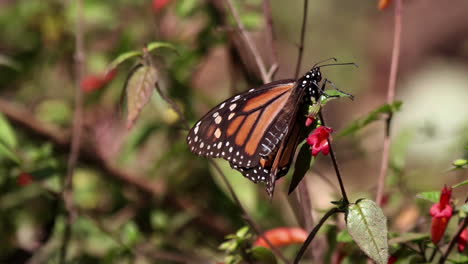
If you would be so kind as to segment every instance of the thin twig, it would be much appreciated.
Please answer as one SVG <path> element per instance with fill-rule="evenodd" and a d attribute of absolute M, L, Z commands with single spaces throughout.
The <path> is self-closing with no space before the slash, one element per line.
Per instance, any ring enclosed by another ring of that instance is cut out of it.
<path fill-rule="evenodd" d="M 59 258 L 59 263 L 65 263 L 68 247 L 72 234 L 72 225 L 77 214 L 74 207 L 73 196 L 73 175 L 79 157 L 79 153 L 81 142 L 81 137 L 83 125 L 83 103 L 82 92 L 80 86 L 81 81 L 84 74 L 85 57 L 84 50 L 84 27 L 83 4 L 82 0 L 76 0 L 76 8 L 77 15 L 75 23 L 75 52 L 74 56 L 75 66 L 75 108 L 73 120 L 73 125 L 70 154 L 68 160 L 66 177 L 63 186 L 63 193 L 62 193 L 67 213 L 67 219 L 61 248 Z"/>
<path fill-rule="evenodd" d="M 387 103 L 390 104 L 394 101 L 395 95 L 396 82 L 397 76 L 400 52 L 401 41 L 402 23 L 402 0 L 396 0 L 395 7 L 395 17 L 394 34 L 392 55 L 391 66 L 388 88 L 387 93 Z M 393 115 L 390 112 L 387 116 L 385 123 L 385 134 L 384 139 L 380 173 L 378 180 L 376 198 L 376 202 L 380 205 L 382 201 L 386 178 L 388 172 L 391 141 L 390 132 L 391 124 Z"/>
<path fill-rule="evenodd" d="M 268 238 L 264 236 L 264 232 L 260 228 L 254 221 L 253 219 L 243 206 L 241 202 L 227 178 L 225 174 L 214 160 L 210 159 L 210 162 L 215 168 L 220 175 L 222 179 L 228 190 L 235 202 L 239 207 L 242 212 L 244 218 L 253 230 L 258 236 L 263 238 L 263 239 L 268 245 L 273 252 L 286 263 L 290 263 L 288 259 L 284 256 L 280 250 L 272 244 Z"/>
<path fill-rule="evenodd" d="M 341 212 L 341 209 L 335 207 L 330 210 L 321 218 L 319 222 L 314 228 L 309 235 L 306 240 L 301 247 L 301 248 L 297 254 L 294 261 L 294 264 L 298 264 L 307 249 L 307 248 L 311 242 L 312 242 L 320 228 L 325 222 L 328 218 L 336 213 Z"/>
<path fill-rule="evenodd" d="M 463 222 L 460 224 L 459 228 L 453 237 L 446 251 L 441 258 L 439 262 L 439 264 L 443 264 L 448 257 L 455 244 L 463 231 L 468 225 L 468 217 L 465 217 Z"/>
<path fill-rule="evenodd" d="M 272 65 L 270 69 L 267 74 L 271 81 L 272 79 L 273 81 L 277 68 L 278 70 L 278 51 L 275 44 L 276 42 L 273 26 L 272 12 L 271 7 L 271 0 L 263 0 L 263 12 L 265 20 L 266 29 L 267 37 L 267 44 L 270 48 L 268 49 L 271 51 Z"/>
<path fill-rule="evenodd" d="M 268 76 L 268 72 L 267 70 L 264 62 L 260 55 L 260 54 L 257 48 L 254 44 L 250 36 L 241 20 L 237 10 L 234 5 L 232 1 L 233 0 L 225 0 L 228 5 L 239 29 L 241 33 L 255 60 L 258 68 L 259 68 L 262 80 L 265 84 L 271 82 L 271 78 Z"/>
<path fill-rule="evenodd" d="M 334 152 L 331 142 L 328 138 L 327 140 L 329 145 L 330 151 L 330 155 L 335 171 L 339 184 L 343 200 L 343 201 L 345 204 L 349 204 L 349 202 L 344 185 L 343 183 L 341 174 L 339 168 Z M 319 111 L 319 117 L 321 122 L 323 126 L 326 126 L 325 121 L 325 120 L 321 111 Z"/>
<path fill-rule="evenodd" d="M 303 15 L 303 17 L 301 29 L 301 35 L 300 42 L 298 48 L 298 57 L 295 72 L 295 78 L 297 78 L 298 77 L 301 66 L 303 54 L 305 37 L 306 31 L 307 18 L 308 10 L 308 0 L 304 0 Z"/>

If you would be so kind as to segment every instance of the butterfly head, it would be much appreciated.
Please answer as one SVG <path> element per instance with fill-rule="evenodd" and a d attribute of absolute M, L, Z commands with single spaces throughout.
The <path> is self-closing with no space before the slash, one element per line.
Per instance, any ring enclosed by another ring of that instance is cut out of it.
<path fill-rule="evenodd" d="M 318 100 L 321 94 L 320 91 L 319 84 L 322 79 L 322 75 L 320 69 L 320 67 L 316 67 L 314 66 L 311 70 L 306 73 L 299 81 L 301 85 L 304 89 L 307 89 L 307 94 L 306 99 L 308 103 L 312 98 L 316 101 Z"/>

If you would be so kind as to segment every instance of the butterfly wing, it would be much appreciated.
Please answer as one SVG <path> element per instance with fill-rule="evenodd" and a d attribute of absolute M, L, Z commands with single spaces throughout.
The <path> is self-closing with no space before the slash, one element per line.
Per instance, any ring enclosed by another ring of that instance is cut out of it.
<path fill-rule="evenodd" d="M 266 180 L 261 176 L 251 177 L 249 171 L 255 171 L 263 155 L 272 153 L 277 146 L 282 140 L 273 140 L 268 145 L 263 143 L 270 133 L 278 118 L 284 110 L 286 104 L 289 100 L 295 84 L 295 80 L 280 80 L 260 87 L 232 97 L 215 107 L 203 117 L 196 124 L 190 131 L 187 138 L 190 150 L 194 153 L 201 156 L 214 157 L 220 157 L 230 161 L 232 167 L 239 170 L 247 177 L 255 182 Z M 265 151 L 265 145 L 271 152 Z"/>

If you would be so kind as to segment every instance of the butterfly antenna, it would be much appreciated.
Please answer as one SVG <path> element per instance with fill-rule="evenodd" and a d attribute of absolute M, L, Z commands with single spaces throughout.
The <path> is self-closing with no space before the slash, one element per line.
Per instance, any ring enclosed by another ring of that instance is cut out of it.
<path fill-rule="evenodd" d="M 357 68 L 359 67 L 358 64 L 354 63 L 355 62 L 351 62 L 349 63 L 338 63 L 328 64 L 317 66 L 318 67 L 323 68 L 321 67 L 331 66 L 335 66 L 348 65 L 352 65 L 356 67 Z"/>
<path fill-rule="evenodd" d="M 330 60 L 332 60 L 336 62 L 337 62 L 337 59 L 335 57 L 332 57 L 328 58 L 324 60 L 318 62 L 314 64 L 312 68 L 314 68 L 318 65 L 322 63 L 326 62 Z"/>

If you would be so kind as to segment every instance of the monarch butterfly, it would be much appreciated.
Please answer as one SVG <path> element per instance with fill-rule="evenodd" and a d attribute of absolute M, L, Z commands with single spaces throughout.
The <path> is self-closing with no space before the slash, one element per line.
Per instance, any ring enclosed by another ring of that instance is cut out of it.
<path fill-rule="evenodd" d="M 303 127 L 305 123 L 308 106 L 317 102 L 322 94 L 326 81 L 319 87 L 322 80 L 321 67 L 332 65 L 344 65 L 342 64 L 328 64 L 319 66 L 323 61 L 314 65 L 311 70 L 297 80 L 290 79 L 275 81 L 232 97 L 219 104 L 202 117 L 189 132 L 187 140 L 191 152 L 201 156 L 208 157 L 223 158 L 229 162 L 232 168 L 238 170 L 247 178 L 255 183 L 260 182 L 266 182 L 266 190 L 270 197 L 273 195 L 275 181 L 287 173 L 292 162 L 298 144 L 306 138 Z"/>

